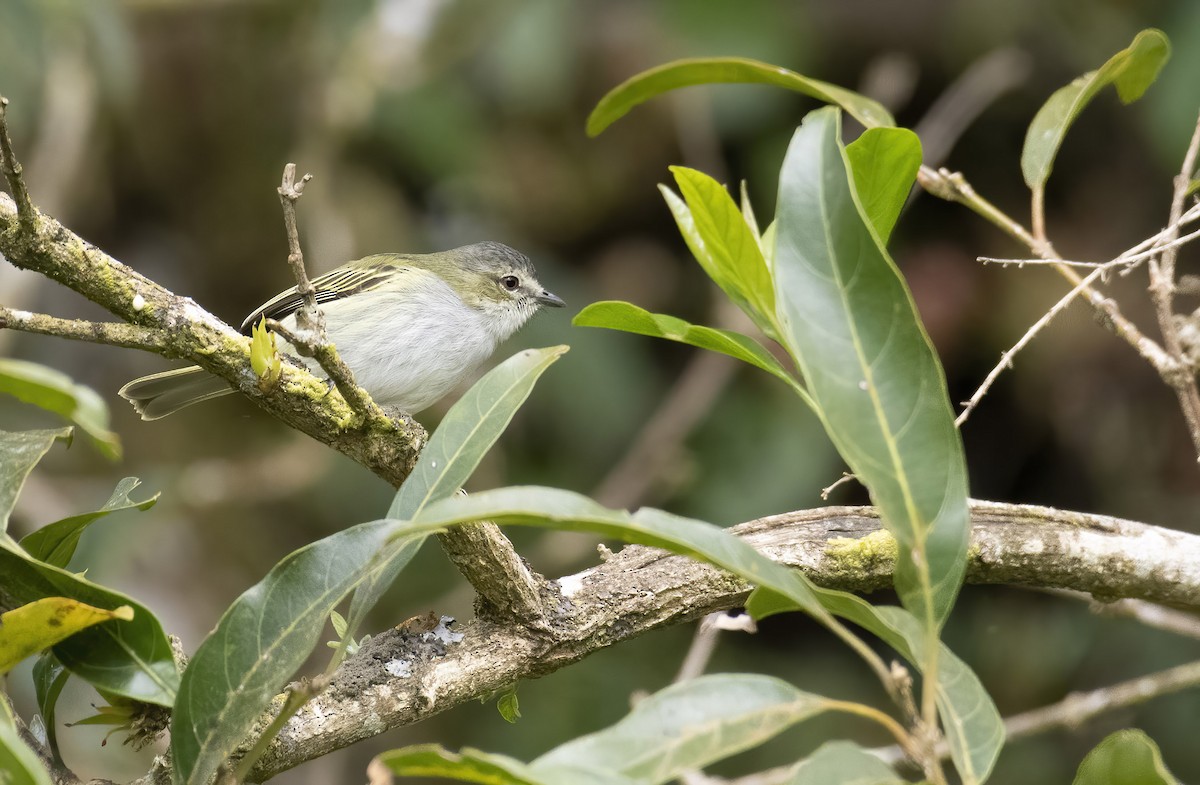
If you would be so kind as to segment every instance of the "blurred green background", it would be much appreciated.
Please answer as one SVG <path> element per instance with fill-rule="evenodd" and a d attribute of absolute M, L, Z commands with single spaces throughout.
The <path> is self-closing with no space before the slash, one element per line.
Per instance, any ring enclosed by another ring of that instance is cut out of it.
<path fill-rule="evenodd" d="M 1200 4 L 1186 0 L 843 1 L 601 0 L 0 0 L 0 84 L 33 196 L 42 208 L 128 264 L 233 323 L 289 282 L 276 187 L 285 161 L 315 176 L 298 210 L 310 270 L 383 250 L 429 251 L 495 238 L 532 256 L 542 281 L 572 307 L 540 316 L 503 350 L 568 342 L 573 350 L 548 373 L 471 486 L 533 482 L 589 492 L 614 505 L 652 504 L 722 524 L 823 503 L 818 492 L 843 470 L 814 420 L 777 381 L 659 341 L 569 326 L 569 315 L 593 300 L 617 298 L 710 325 L 730 318 L 693 262 L 655 188 L 675 162 L 697 167 L 733 185 L 745 178 L 760 218 L 772 215 L 776 172 L 790 133 L 814 103 L 796 94 L 750 86 L 692 89 L 641 107 L 594 141 L 582 132 L 587 113 L 604 92 L 634 72 L 680 56 L 752 56 L 881 97 L 907 126 L 926 118 L 953 81 L 986 56 L 1013 88 L 984 100 L 983 114 L 959 137 L 945 160 L 1004 210 L 1025 221 L 1029 204 L 1017 164 L 1025 125 L 1052 90 L 1101 63 L 1147 25 L 1167 31 L 1176 54 L 1145 99 L 1127 109 L 1105 93 L 1068 136 L 1048 192 L 1049 234 L 1066 257 L 1105 260 L 1165 225 L 1171 184 L 1200 106 Z M 76 563 L 93 579 L 136 595 L 192 650 L 229 602 L 296 546 L 383 513 L 391 491 L 371 474 L 232 397 L 145 424 L 115 394 L 128 378 L 169 367 L 160 357 L 0 331 L 0 352 L 52 365 L 105 395 L 127 452 L 120 466 L 104 462 L 85 442 L 55 449 L 30 480 L 16 513 L 17 532 L 103 503 L 120 476 L 136 475 L 163 498 L 153 510 L 106 521 L 88 534 Z M 1135 354 L 1075 305 L 1022 355 L 964 427 L 974 496 L 1100 512 L 1197 532 L 1197 468 L 1174 398 Z M 1200 646 L 1121 621 L 1094 619 L 1081 603 L 1015 589 L 968 587 L 946 633 L 952 648 L 977 669 L 1006 715 L 1194 657 Z M 997 359 L 1066 288 L 1049 270 L 982 267 L 976 256 L 1023 256 L 1023 251 L 966 210 L 920 195 L 900 222 L 892 246 L 946 366 L 954 401 L 966 399 Z M 491 705 L 470 704 L 288 772 L 277 783 L 358 782 L 375 751 L 428 740 L 527 757 L 621 717 L 634 691 L 659 689 L 674 677 L 692 631 L 663 630 L 520 688 L 523 720 L 508 726 Z M 1200 780 L 1200 702 L 1192 691 L 1006 748 L 993 783 L 1068 782 L 1085 751 L 1115 727 L 1141 726 L 1163 746 L 1165 760 L 1182 779 Z M 800 618 L 775 619 L 756 636 L 725 636 L 711 669 L 765 671 L 839 697 L 882 700 L 867 671 L 826 635 Z M 472 595 L 431 544 L 372 620 L 378 629 L 429 609 L 469 619 Z M 83 727 L 62 732 L 67 760 L 81 775 L 127 779 L 145 771 L 152 751 L 99 745 L 101 732 Z M 0 303 L 67 316 L 103 318 L 99 309 L 59 286 L 0 264 Z M 733 775 L 792 760 L 832 734 L 861 734 L 859 723 L 813 722 L 716 770 Z M 593 538 L 513 532 L 519 549 L 551 576 L 579 570 L 596 559 Z M 679 440 L 653 436 L 661 465 L 628 464 L 633 443 L 666 400 L 673 416 L 697 421 Z M 1131 317 L 1151 325 L 1141 276 L 1113 283 Z M 87 716 L 95 694 L 73 682 L 58 710 L 64 721 Z M 13 400 L 0 400 L 0 428 L 48 422 Z M 32 703 L 23 670 L 9 682 L 26 713 Z M 862 489 L 842 486 L 833 502 L 861 503 Z M 432 428 L 444 408 L 418 417 Z M 1197 256 L 1184 249 L 1182 273 Z"/>

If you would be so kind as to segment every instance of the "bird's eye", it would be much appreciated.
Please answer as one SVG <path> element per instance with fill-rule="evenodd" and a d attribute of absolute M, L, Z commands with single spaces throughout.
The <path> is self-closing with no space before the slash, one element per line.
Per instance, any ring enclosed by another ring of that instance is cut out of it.
<path fill-rule="evenodd" d="M 507 290 L 512 291 L 516 290 L 519 285 L 519 281 L 517 277 L 510 275 L 501 278 L 500 282 Z"/>

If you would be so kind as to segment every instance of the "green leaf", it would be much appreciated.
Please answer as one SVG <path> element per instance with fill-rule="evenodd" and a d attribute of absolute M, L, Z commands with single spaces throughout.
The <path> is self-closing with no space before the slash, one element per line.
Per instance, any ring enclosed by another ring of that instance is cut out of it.
<path fill-rule="evenodd" d="M 587 305 L 573 320 L 574 325 L 606 328 L 666 339 L 725 354 L 755 366 L 775 376 L 793 388 L 810 406 L 814 405 L 803 387 L 763 346 L 753 339 L 737 332 L 693 325 L 683 320 L 669 315 L 653 314 L 627 302 L 615 301 L 603 301 Z"/>
<path fill-rule="evenodd" d="M 974 785 L 986 781 L 1005 741 L 1003 721 L 989 695 L 971 669 L 943 644 L 938 643 L 936 694 L 938 709 L 953 761 L 965 785 Z M 821 603 L 828 611 L 877 635 L 918 669 L 929 659 L 926 629 L 913 615 L 901 608 L 890 606 L 873 606 L 855 595 L 817 587 L 815 591 Z M 759 589 L 752 593 L 746 605 L 747 611 L 757 619 L 797 609 L 793 602 L 769 591 Z"/>
<path fill-rule="evenodd" d="M 73 422 L 90 437 L 96 448 L 108 458 L 115 460 L 121 456 L 120 438 L 109 429 L 109 411 L 102 398 L 90 388 L 77 384 L 66 374 L 36 363 L 0 357 L 0 392 L 8 393 L 21 400 L 57 414 Z"/>
<path fill-rule="evenodd" d="M 566 782 L 575 785 L 636 785 L 633 781 L 609 771 L 607 766 L 599 769 L 580 769 L 548 768 L 536 773 L 520 761 L 505 756 L 486 753 L 469 748 L 453 753 L 436 744 L 412 746 L 383 753 L 375 759 L 396 775 L 416 777 L 435 777 L 489 785 L 561 785 Z"/>
<path fill-rule="evenodd" d="M 1129 47 L 1115 54 L 1097 70 L 1086 73 L 1052 94 L 1036 115 L 1028 128 L 1021 159 L 1022 173 L 1029 188 L 1036 190 L 1043 188 L 1051 173 L 1055 158 L 1067 131 L 1082 111 L 1106 85 L 1115 84 L 1120 100 L 1127 104 L 1138 99 L 1153 82 L 1170 55 L 1170 44 L 1165 34 L 1155 29 L 1146 29 L 1137 35 Z"/>
<path fill-rule="evenodd" d="M 72 558 L 84 529 L 95 521 L 112 513 L 128 509 L 147 510 L 155 504 L 160 493 L 142 501 L 134 501 L 128 497 L 141 483 L 137 478 L 127 477 L 120 481 L 108 501 L 98 510 L 69 517 L 43 527 L 22 538 L 20 545 L 34 558 L 52 565 L 65 568 Z"/>
<path fill-rule="evenodd" d="M 484 375 L 451 407 L 422 451 L 416 465 L 395 496 L 388 511 L 388 518 L 411 519 L 429 502 L 457 493 L 508 425 L 544 371 L 570 349 L 561 345 L 542 349 L 530 349 L 515 354 Z M 359 628 L 366 614 L 393 582 L 421 545 L 421 540 L 414 539 L 406 543 L 392 543 L 376 560 L 371 572 L 355 592 L 349 611 L 349 630 L 352 635 Z"/>
<path fill-rule="evenodd" d="M 679 166 L 671 166 L 684 201 L 662 185 L 660 189 L 690 250 L 708 276 L 770 337 L 776 337 L 775 312 L 775 298 L 772 281 L 757 238 L 747 223 L 743 214 L 722 185 L 701 172 Z"/>
<path fill-rule="evenodd" d="M 1192 195 L 1200 192 L 1200 179 L 1192 179 L 1190 182 L 1185 192 L 1185 198 Z"/>
<path fill-rule="evenodd" d="M 497 710 L 505 721 L 511 724 L 515 724 L 521 715 L 516 687 L 514 686 L 503 693 L 497 700 Z"/>
<path fill-rule="evenodd" d="M 845 148 L 856 190 L 865 215 L 885 246 L 907 200 L 922 161 L 921 143 L 915 133 L 906 128 L 873 128 L 866 131 Z"/>
<path fill-rule="evenodd" d="M 786 346 L 796 360 L 834 444 L 879 507 L 883 522 L 900 543 L 895 585 L 902 599 L 933 635 L 948 616 L 964 574 L 969 530 L 965 460 L 948 395 L 944 374 L 901 275 L 865 219 L 851 183 L 848 161 L 839 139 L 840 121 L 835 108 L 811 112 L 793 138 L 781 174 L 774 269 L 781 327 Z"/>
<path fill-rule="evenodd" d="M 634 781 L 651 784 L 669 782 L 689 770 L 696 769 L 761 744 L 794 725 L 834 707 L 829 699 L 799 690 L 778 678 L 751 674 L 720 674 L 704 676 L 671 686 L 639 702 L 629 715 L 613 726 L 563 744 L 532 762 L 529 768 L 536 772 L 547 766 L 608 767 Z"/>
<path fill-rule="evenodd" d="M 69 440 L 71 427 L 11 432 L 0 430 L 0 532 L 5 532 L 10 515 L 24 482 L 33 468 L 48 451 L 56 440 Z"/>
<path fill-rule="evenodd" d="M 44 650 L 93 625 L 114 619 L 129 621 L 134 616 L 130 606 L 121 606 L 111 611 L 94 607 L 66 597 L 46 597 L 23 605 L 0 615 L 0 676 L 6 674 L 24 659 Z"/>
<path fill-rule="evenodd" d="M 784 785 L 901 785 L 906 782 L 880 759 L 852 742 L 844 741 L 833 741 L 822 745 L 810 756 L 796 766 L 791 777 Z"/>
<path fill-rule="evenodd" d="M 635 106 L 665 92 L 689 86 L 722 83 L 749 83 L 773 85 L 798 92 L 841 107 L 866 127 L 895 126 L 895 120 L 880 103 L 861 95 L 829 83 L 809 78 L 780 67 L 747 58 L 721 57 L 677 60 L 645 71 L 630 78 L 604 96 L 592 112 L 587 121 L 588 136 L 596 136 Z"/>
<path fill-rule="evenodd" d="M 157 619 L 148 609 L 124 595 L 93 583 L 61 568 L 32 559 L 14 543 L 7 543 L 0 539 L 0 575 L 4 576 L 5 591 L 14 603 L 28 603 L 47 597 L 68 597 L 98 608 L 114 609 L 124 605 L 132 607 L 134 614 L 131 620 L 116 620 L 86 629 L 54 646 L 54 653 L 67 668 L 99 689 L 132 699 L 170 707 L 174 702 L 179 679 L 169 643 Z"/>
<path fill-rule="evenodd" d="M 63 688 L 70 677 L 70 673 L 58 660 L 52 652 L 43 652 L 34 665 L 32 673 L 38 709 L 42 716 L 49 748 L 56 764 L 63 765 L 56 737 L 56 704 Z"/>
<path fill-rule="evenodd" d="M 1073 785 L 1178 785 L 1178 781 L 1165 766 L 1158 746 L 1143 731 L 1136 729 L 1125 729 L 1109 735 L 1088 754 L 1078 769 Z"/>
<path fill-rule="evenodd" d="M 295 551 L 278 563 L 263 580 L 237 598 L 194 654 L 183 675 L 171 722 L 174 783 L 208 783 L 220 766 L 247 735 L 257 719 L 310 655 L 333 608 L 360 582 L 373 556 L 385 546 L 393 522 L 382 520 L 353 526 Z"/>
<path fill-rule="evenodd" d="M 52 785 L 51 777 L 37 755 L 21 739 L 15 727 L 7 723 L 0 722 L 0 780 L 6 785 Z"/>

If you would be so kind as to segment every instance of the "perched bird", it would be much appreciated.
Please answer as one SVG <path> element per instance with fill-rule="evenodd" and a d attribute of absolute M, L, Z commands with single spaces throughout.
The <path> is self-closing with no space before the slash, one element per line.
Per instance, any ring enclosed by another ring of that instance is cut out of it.
<path fill-rule="evenodd" d="M 349 262 L 313 280 L 317 300 L 324 314 L 328 336 L 359 383 L 377 403 L 414 413 L 427 408 L 465 380 L 501 343 L 521 328 L 540 307 L 563 307 L 566 303 L 543 288 L 528 257 L 498 242 L 485 242 L 431 254 L 380 254 Z M 192 404 L 235 391 L 225 381 L 194 366 L 135 379 L 119 390 L 145 420 L 158 419 Z M 240 330 L 247 335 L 263 316 L 295 331 L 295 316 L 303 301 L 294 287 L 269 300 L 245 319 Z M 321 371 L 313 360 L 303 362 L 317 374 Z M 283 343 L 283 351 L 296 356 L 290 344 Z"/>

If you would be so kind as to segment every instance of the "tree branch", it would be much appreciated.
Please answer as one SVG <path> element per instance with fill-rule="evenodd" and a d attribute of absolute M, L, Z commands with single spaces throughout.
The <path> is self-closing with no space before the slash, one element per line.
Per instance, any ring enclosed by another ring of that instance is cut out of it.
<path fill-rule="evenodd" d="M 7 308 L 0 304 L 0 329 L 12 329 L 37 334 L 57 336 L 82 341 L 144 350 L 162 354 L 168 351 L 169 342 L 166 334 L 154 328 L 115 322 L 103 323 L 58 318 L 54 316 Z"/>
<path fill-rule="evenodd" d="M 479 620 L 464 628 L 464 640 L 441 653 L 397 631 L 383 632 L 338 671 L 328 690 L 289 721 L 250 777 L 261 781 L 307 760 L 486 695 L 518 681 L 545 675 L 610 645 L 660 627 L 684 622 L 744 603 L 750 586 L 712 567 L 654 549 L 630 546 L 600 565 L 558 581 L 560 613 L 552 622 L 553 636 L 538 636 L 522 628 Z M 1131 597 L 1200 609 L 1200 536 L 1108 517 L 1036 507 L 973 502 L 973 535 L 967 581 L 1070 588 L 1106 598 Z M 775 516 L 743 524 L 732 530 L 775 560 L 804 570 L 818 584 L 856 591 L 870 591 L 891 585 L 894 562 L 873 508 L 832 507 Z M 383 667 L 391 658 L 411 661 L 411 677 L 393 678 Z"/>

